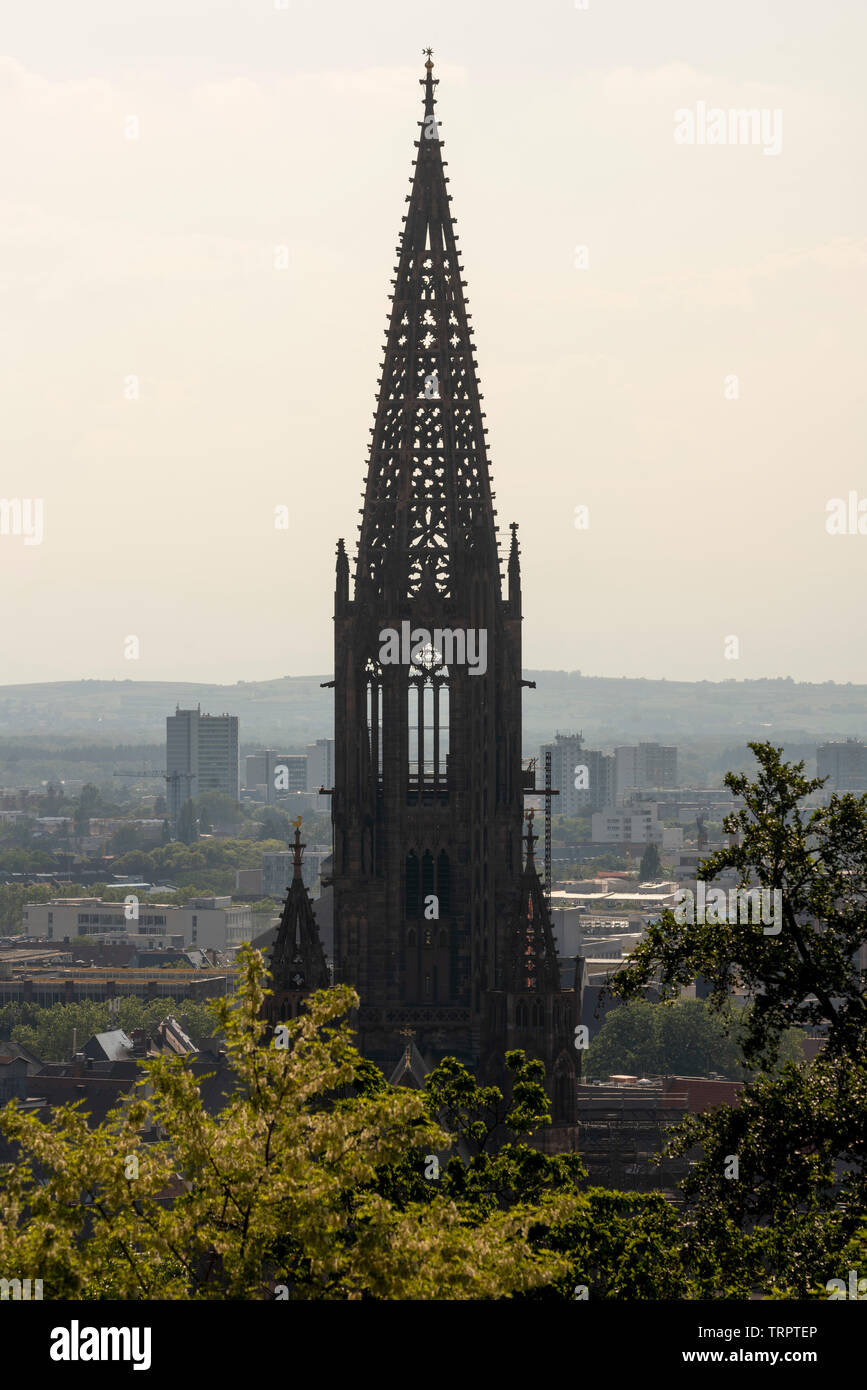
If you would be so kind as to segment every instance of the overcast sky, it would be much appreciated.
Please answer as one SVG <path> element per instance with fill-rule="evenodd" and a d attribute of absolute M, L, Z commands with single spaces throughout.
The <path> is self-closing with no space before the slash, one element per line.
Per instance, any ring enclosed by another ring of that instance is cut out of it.
<path fill-rule="evenodd" d="M 16 534 L 12 508 L 0 538 L 0 682 L 110 677 L 228 681 L 331 671 L 335 540 L 354 542 L 396 242 L 417 138 L 425 44 L 435 49 L 438 107 L 476 336 L 500 526 L 519 520 L 524 569 L 524 666 L 698 680 L 764 676 L 867 682 L 864 612 L 867 536 L 827 533 L 829 500 L 867 497 L 865 457 L 865 30 L 864 0 L 590 0 L 586 10 L 569 1 L 287 0 L 47 0 L 7 9 L 0 38 L 0 498 L 43 504 L 41 544 Z M 677 143 L 675 129 L 713 109 L 763 109 L 777 134 L 756 144 Z M 274 528 L 275 507 L 289 507 L 289 529 Z M 573 524 L 579 506 L 589 508 L 587 530 Z"/>

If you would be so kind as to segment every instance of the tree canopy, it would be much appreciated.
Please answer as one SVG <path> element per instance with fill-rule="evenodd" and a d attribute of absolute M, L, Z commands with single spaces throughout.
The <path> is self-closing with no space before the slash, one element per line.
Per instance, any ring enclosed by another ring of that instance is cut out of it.
<path fill-rule="evenodd" d="M 716 1258 L 726 1280 L 742 1294 L 766 1279 L 784 1296 L 810 1296 L 849 1242 L 857 1240 L 867 1207 L 867 1000 L 860 958 L 867 939 L 867 796 L 833 795 L 827 805 L 806 811 L 801 803 L 823 783 L 803 776 L 803 763 L 788 764 L 770 743 L 752 743 L 758 775 L 728 774 L 724 780 L 744 806 L 724 820 L 724 829 L 738 840 L 704 860 L 697 871 L 709 882 L 725 869 L 735 869 L 743 886 L 758 885 L 781 894 L 781 931 L 767 935 L 760 923 L 737 921 L 681 923 L 671 911 L 662 912 L 612 983 L 612 993 L 624 999 L 637 999 L 651 979 L 671 998 L 700 973 L 711 985 L 710 1007 L 724 1014 L 734 984 L 750 996 L 739 1039 L 745 1061 L 754 1068 L 772 1068 L 784 1033 L 793 1026 L 820 1030 L 825 1046 L 812 1063 L 787 1063 L 777 1074 L 761 1075 L 745 1087 L 740 1103 L 687 1118 L 669 1144 L 672 1155 L 697 1149 L 701 1155 L 683 1186 L 693 1220 L 684 1253 L 686 1259 Z M 737 1177 L 732 1177 L 731 1157 L 737 1158 Z"/>

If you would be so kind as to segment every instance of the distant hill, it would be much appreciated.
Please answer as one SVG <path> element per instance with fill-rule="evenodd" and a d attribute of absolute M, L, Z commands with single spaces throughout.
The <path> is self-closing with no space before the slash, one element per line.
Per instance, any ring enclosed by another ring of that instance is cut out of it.
<path fill-rule="evenodd" d="M 524 751 L 531 754 L 556 731 L 582 730 L 589 747 L 641 740 L 742 747 L 750 739 L 771 738 L 810 745 L 826 737 L 867 736 L 867 686 L 797 683 L 789 679 L 694 682 L 584 676 L 579 672 L 527 671 L 524 678 L 536 681 L 537 689 L 524 691 Z M 201 705 L 203 712 L 238 714 L 243 744 L 263 742 L 289 751 L 332 733 L 334 692 L 320 687 L 328 674 L 223 685 L 189 683 L 91 680 L 0 687 L 0 744 L 26 737 L 116 744 L 163 744 L 166 718 L 177 706 Z"/>

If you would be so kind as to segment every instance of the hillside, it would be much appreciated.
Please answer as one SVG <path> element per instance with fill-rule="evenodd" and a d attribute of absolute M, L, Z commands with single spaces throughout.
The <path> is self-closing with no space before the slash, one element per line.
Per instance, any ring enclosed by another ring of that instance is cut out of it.
<path fill-rule="evenodd" d="M 690 683 L 673 681 L 585 676 L 576 672 L 528 671 L 525 678 L 537 681 L 537 689 L 524 691 L 524 748 L 531 753 L 555 731 L 583 730 L 589 747 L 646 739 L 742 745 L 752 738 L 784 738 L 810 744 L 823 737 L 867 736 L 867 686 L 796 683 L 789 679 Z M 320 688 L 327 674 L 223 685 L 182 683 L 90 680 L 0 687 L 0 742 L 30 737 L 118 744 L 163 743 L 166 717 L 177 706 L 201 706 L 204 713 L 234 713 L 240 717 L 242 742 L 278 744 L 288 751 L 332 732 L 332 690 Z"/>

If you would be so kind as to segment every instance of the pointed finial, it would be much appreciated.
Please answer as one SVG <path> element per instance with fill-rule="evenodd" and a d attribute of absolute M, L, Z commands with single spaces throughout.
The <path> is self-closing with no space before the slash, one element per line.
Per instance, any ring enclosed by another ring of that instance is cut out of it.
<path fill-rule="evenodd" d="M 306 845 L 301 843 L 300 838 L 300 826 L 303 818 L 300 815 L 296 820 L 291 822 L 295 828 L 293 851 L 294 851 L 293 872 L 293 880 L 302 880 L 302 852 Z"/>
<path fill-rule="evenodd" d="M 425 135 L 428 140 L 439 139 L 433 116 L 435 102 L 434 89 L 438 82 L 432 75 L 434 65 L 432 58 L 433 48 L 424 48 L 423 53 L 428 57 L 425 64 L 426 74 L 425 78 L 418 80 L 425 89 L 425 120 L 432 122 L 431 126 L 425 130 Z"/>

